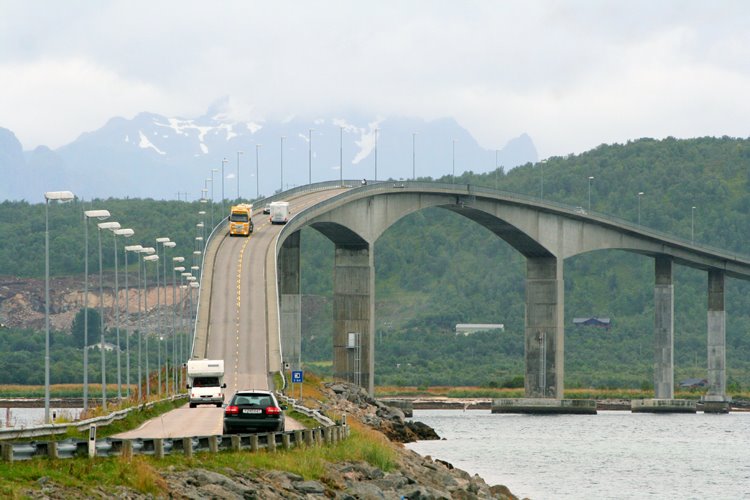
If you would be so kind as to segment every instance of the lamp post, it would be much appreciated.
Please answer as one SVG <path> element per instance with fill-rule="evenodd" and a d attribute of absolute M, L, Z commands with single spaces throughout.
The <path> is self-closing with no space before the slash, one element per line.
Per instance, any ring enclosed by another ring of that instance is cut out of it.
<path fill-rule="evenodd" d="M 221 203 L 221 212 L 223 218 L 224 212 L 224 205 L 225 195 L 224 191 L 225 177 L 225 166 L 228 161 L 227 158 L 223 158 L 222 160 L 221 177 L 222 175 L 221 186 L 221 197 L 222 195 Z"/>
<path fill-rule="evenodd" d="M 106 210 L 89 210 L 84 212 L 85 244 L 85 260 L 84 301 L 84 354 L 83 359 L 84 363 L 83 386 L 83 412 L 85 413 L 88 409 L 88 252 L 88 221 L 91 217 L 100 220 L 105 220 L 110 216 L 110 212 Z"/>
<path fill-rule="evenodd" d="M 416 178 L 416 156 L 415 152 L 416 136 L 416 132 L 412 132 L 412 166 L 413 173 L 412 178 L 414 181 Z"/>
<path fill-rule="evenodd" d="M 378 159 L 378 143 L 379 129 L 375 128 L 375 138 L 374 159 L 374 180 L 377 181 L 377 177 L 378 177 L 377 173 Z"/>
<path fill-rule="evenodd" d="M 117 370 L 117 381 L 118 399 L 122 399 L 121 380 L 121 353 L 120 345 L 119 298 L 118 265 L 117 242 L 117 235 L 127 238 L 133 236 L 134 232 L 131 228 L 125 228 L 123 229 L 114 229 L 113 232 L 114 252 L 115 262 L 115 301 L 113 305 L 115 312 L 116 344 L 117 348 L 116 352 Z"/>
<path fill-rule="evenodd" d="M 147 297 L 148 293 L 147 282 L 147 267 L 146 262 L 154 262 L 155 264 L 157 274 L 158 276 L 158 262 L 159 258 L 158 254 L 150 254 L 143 258 L 144 262 L 144 275 L 145 305 L 147 306 Z M 145 358 L 146 390 L 146 394 L 147 398 L 150 397 L 150 382 L 149 359 L 148 332 L 145 337 L 145 348 L 146 354 Z M 157 296 L 158 294 L 158 281 L 157 283 Z M 147 307 L 145 308 L 147 312 Z"/>
<path fill-rule="evenodd" d="M 179 358 L 177 352 L 177 339 L 176 316 L 177 311 L 176 288 L 176 279 L 175 272 L 178 269 L 173 267 L 172 277 L 173 277 L 172 283 L 173 293 L 172 322 L 173 352 L 173 368 L 174 372 L 173 381 L 173 393 L 176 395 L 178 391 L 177 376 L 177 369 L 178 365 L 177 362 Z M 184 257 L 172 257 L 173 265 L 184 262 Z M 184 270 L 183 266 L 180 270 Z"/>
<path fill-rule="evenodd" d="M 644 192 L 639 192 L 637 193 L 638 199 L 638 225 L 642 224 L 641 223 L 641 209 L 640 211 L 641 203 L 641 196 L 644 195 Z"/>
<path fill-rule="evenodd" d="M 592 181 L 594 180 L 594 176 L 589 176 L 588 179 L 588 210 L 590 213 L 591 209 L 591 189 Z"/>
<path fill-rule="evenodd" d="M 164 294 L 164 307 L 167 308 L 167 287 L 166 248 L 172 248 L 176 247 L 176 242 L 172 241 L 168 241 L 163 244 L 164 250 L 164 263 L 163 272 Z M 168 342 L 165 351 L 165 391 L 168 396 L 169 393 L 169 358 L 167 354 L 168 352 Z M 162 331 L 166 331 L 166 326 L 162 323 Z M 173 308 L 174 306 L 174 293 L 173 295 Z M 173 322 L 173 331 L 174 329 L 174 320 Z"/>
<path fill-rule="evenodd" d="M 691 209 L 691 243 L 695 244 L 694 243 L 694 217 L 696 206 L 692 206 Z"/>
<path fill-rule="evenodd" d="M 456 140 L 452 138 L 452 183 L 455 183 L 455 146 Z"/>
<path fill-rule="evenodd" d="M 245 153 L 242 152 L 244 151 L 237 151 L 237 196 L 238 202 L 240 199 L 240 156 Z"/>
<path fill-rule="evenodd" d="M 142 247 L 138 252 L 142 257 L 139 262 L 139 285 L 138 298 L 139 302 L 138 309 L 138 382 L 138 400 L 142 398 L 142 343 L 143 332 L 142 323 L 142 311 L 141 307 L 142 303 L 141 287 L 143 284 L 144 294 L 144 301 L 147 297 L 146 296 L 147 291 L 145 285 L 146 271 L 145 258 L 155 253 L 157 251 L 152 247 Z M 144 283 L 141 282 L 141 267 L 143 267 L 143 271 Z M 143 309 L 146 310 L 145 303 Z"/>
<path fill-rule="evenodd" d="M 113 230 L 121 228 L 119 222 L 103 222 L 97 224 L 98 230 L 99 269 L 99 300 L 100 322 L 100 342 L 101 364 L 102 403 L 102 409 L 106 411 L 106 366 L 105 343 L 104 308 L 103 307 L 103 285 L 102 262 L 101 230 L 106 229 Z"/>
<path fill-rule="evenodd" d="M 210 200 L 211 210 L 211 226 L 213 229 L 214 225 L 214 181 L 213 177 L 215 172 L 218 172 L 218 169 L 213 168 L 215 169 L 211 169 L 211 178 L 209 179 L 205 179 L 209 182 L 211 182 L 211 196 Z"/>
<path fill-rule="evenodd" d="M 283 182 L 283 148 L 285 136 L 281 136 L 280 139 L 280 179 L 281 183 L 280 187 L 280 191 L 284 191 Z"/>
<path fill-rule="evenodd" d="M 144 248 L 140 245 L 130 245 L 124 247 L 125 253 L 125 269 L 126 267 L 125 276 L 125 313 L 127 318 L 129 314 L 128 270 L 128 261 L 127 263 L 128 252 L 133 252 L 138 253 Z M 126 397 L 130 398 L 130 388 L 131 384 L 130 369 L 131 362 L 130 351 L 130 328 L 126 328 Z M 139 269 L 139 281 L 138 285 L 140 291 L 140 260 L 138 261 Z"/>
<path fill-rule="evenodd" d="M 161 317 L 162 317 L 160 310 L 161 306 L 161 299 L 160 276 L 158 262 L 156 268 L 156 280 L 157 302 L 156 316 L 157 320 L 157 334 L 161 336 L 163 332 Z M 157 256 L 158 254 L 159 244 L 162 244 L 163 255 L 162 262 L 166 261 L 166 246 L 171 240 L 167 237 L 157 237 L 156 242 Z M 157 376 L 158 388 L 157 393 L 160 397 L 162 384 L 161 377 L 161 364 L 159 360 L 157 367 Z M 164 274 L 162 278 L 165 286 L 165 295 L 166 293 L 166 265 L 164 265 Z M 166 304 L 166 296 L 165 298 L 165 306 Z"/>
<path fill-rule="evenodd" d="M 256 198 L 259 198 L 259 150 L 261 146 L 261 144 L 256 144 Z"/>
<path fill-rule="evenodd" d="M 44 193 L 45 201 L 45 401 L 45 409 L 44 420 L 46 424 L 50 424 L 50 330 L 49 311 L 50 307 L 49 288 L 49 234 L 48 209 L 50 200 L 64 202 L 74 199 L 74 194 L 69 191 L 52 191 Z"/>
<path fill-rule="evenodd" d="M 343 186 L 343 127 L 340 127 L 340 185 Z"/>
<path fill-rule="evenodd" d="M 312 152 L 311 154 L 312 148 L 312 133 L 313 129 L 308 129 L 308 153 L 309 175 L 309 179 L 308 184 L 312 184 L 311 178 Z"/>
<path fill-rule="evenodd" d="M 540 165 L 541 172 L 540 183 L 540 200 L 544 200 L 544 166 L 547 160 L 545 160 L 547 159 L 541 160 Z"/>
<path fill-rule="evenodd" d="M 187 352 L 183 354 L 183 359 L 187 360 L 191 358 L 191 353 L 189 347 L 189 339 L 190 331 L 187 332 L 188 337 L 188 341 L 186 347 Z M 181 272 L 181 281 L 187 281 L 188 276 L 189 277 L 193 275 L 189 272 Z M 190 296 L 188 296 L 188 313 L 191 314 L 192 310 L 192 306 L 190 300 Z M 192 316 L 188 315 L 187 325 L 186 330 L 190 330 L 191 317 Z M 183 289 L 190 293 L 190 290 L 188 290 L 189 282 L 188 282 Z M 184 386 L 184 383 L 181 385 Z"/>

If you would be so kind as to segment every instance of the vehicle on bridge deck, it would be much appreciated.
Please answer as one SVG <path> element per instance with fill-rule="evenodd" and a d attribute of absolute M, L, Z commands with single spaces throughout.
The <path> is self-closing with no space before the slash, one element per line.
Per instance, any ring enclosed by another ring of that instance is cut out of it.
<path fill-rule="evenodd" d="M 265 214 L 270 214 L 270 209 L 271 211 L 270 204 L 271 203 L 266 203 L 264 206 L 262 213 Z"/>
<path fill-rule="evenodd" d="M 219 407 L 223 406 L 224 400 L 224 389 L 227 385 L 223 382 L 224 372 L 224 360 L 192 359 L 187 362 L 187 371 L 188 383 L 186 387 L 189 391 L 189 404 L 190 408 L 194 408 L 200 404 L 210 404 Z"/>
<path fill-rule="evenodd" d="M 229 217 L 229 237 L 237 235 L 247 237 L 253 232 L 254 226 L 252 220 L 252 213 L 253 205 L 245 203 L 231 206 Z"/>
<path fill-rule="evenodd" d="M 224 413 L 223 428 L 224 434 L 230 434 L 238 432 L 249 432 L 272 431 L 280 432 L 284 430 L 285 420 L 284 411 L 286 407 L 279 404 L 274 394 L 270 391 L 254 390 L 245 390 L 236 392 L 226 407 Z"/>
<path fill-rule="evenodd" d="M 273 224 L 287 224 L 289 217 L 289 202 L 283 201 L 277 201 L 270 204 L 270 222 Z"/>

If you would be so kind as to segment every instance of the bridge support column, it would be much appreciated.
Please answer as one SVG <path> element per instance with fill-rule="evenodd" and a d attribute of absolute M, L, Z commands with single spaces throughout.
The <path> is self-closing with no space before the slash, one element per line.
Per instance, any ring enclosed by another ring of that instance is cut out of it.
<path fill-rule="evenodd" d="M 654 349 L 654 381 L 655 399 L 674 399 L 674 362 L 673 357 L 674 335 L 674 302 L 673 263 L 671 257 L 658 255 L 655 259 L 654 324 L 655 340 Z"/>
<path fill-rule="evenodd" d="M 333 349 L 334 377 L 340 380 L 345 380 L 365 388 L 370 394 L 374 394 L 374 263 L 371 247 L 352 247 L 336 246 L 333 285 L 334 289 L 333 316 Z"/>
<path fill-rule="evenodd" d="M 285 240 L 280 250 L 278 260 L 278 274 L 280 283 L 279 292 L 280 323 L 281 339 L 282 363 L 289 363 L 290 368 L 301 369 L 301 311 L 300 258 L 300 231 L 296 231 Z"/>
<path fill-rule="evenodd" d="M 552 256 L 548 258 L 527 258 L 525 338 L 525 394 L 527 398 L 563 398 L 564 356 L 564 296 L 562 262 Z"/>
<path fill-rule="evenodd" d="M 723 412 L 728 411 L 728 405 L 729 399 L 726 394 L 726 316 L 724 296 L 724 282 L 725 274 L 723 270 L 711 269 L 708 273 L 708 294 L 707 339 L 708 355 L 707 359 L 708 377 L 708 387 L 707 394 L 702 398 L 705 404 L 705 411 L 714 411 Z"/>

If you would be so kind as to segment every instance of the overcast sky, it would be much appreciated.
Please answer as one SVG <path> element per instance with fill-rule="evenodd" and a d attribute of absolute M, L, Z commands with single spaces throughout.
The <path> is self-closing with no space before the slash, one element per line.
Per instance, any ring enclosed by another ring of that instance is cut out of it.
<path fill-rule="evenodd" d="M 54 148 L 72 141 L 81 133 L 99 128 L 112 116 L 131 118 L 140 111 L 192 118 L 202 115 L 214 100 L 228 95 L 235 119 L 333 118 L 355 113 L 369 117 L 407 116 L 431 119 L 452 116 L 490 150 L 525 132 L 532 136 L 541 157 L 581 152 L 599 145 L 644 137 L 749 136 L 750 124 L 750 1 L 601 1 L 405 1 L 168 1 L 138 0 L 116 1 L 0 0 L 0 126 L 13 130 L 27 151 L 43 143 Z"/>

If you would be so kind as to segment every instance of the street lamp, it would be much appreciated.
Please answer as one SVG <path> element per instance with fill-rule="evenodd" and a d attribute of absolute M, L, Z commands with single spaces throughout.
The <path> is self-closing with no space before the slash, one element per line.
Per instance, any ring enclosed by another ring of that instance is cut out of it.
<path fill-rule="evenodd" d="M 103 308 L 103 285 L 101 232 L 102 228 L 111 230 L 120 229 L 120 224 L 117 222 L 103 222 L 97 224 L 98 230 L 99 267 L 99 300 L 100 322 L 100 343 L 101 363 L 102 403 L 102 409 L 106 411 L 106 366 L 105 343 L 104 311 Z"/>
<path fill-rule="evenodd" d="M 237 151 L 237 198 L 239 203 L 240 197 L 240 155 L 244 154 L 243 151 Z"/>
<path fill-rule="evenodd" d="M 589 176 L 588 179 L 588 210 L 590 213 L 591 209 L 591 186 L 593 179 L 594 181 L 594 176 Z"/>
<path fill-rule="evenodd" d="M 452 138 L 452 183 L 455 183 L 455 146 L 456 140 Z"/>
<path fill-rule="evenodd" d="M 159 258 L 158 253 L 154 254 L 151 254 L 143 258 L 144 262 L 144 275 L 145 305 L 147 306 L 147 298 L 148 294 L 147 281 L 147 267 L 146 262 L 154 262 L 155 264 L 157 274 L 158 276 L 158 262 Z M 150 395 L 150 383 L 149 360 L 148 334 L 145 335 L 145 348 L 146 354 L 145 358 L 146 388 L 146 393 L 147 399 Z M 158 282 L 157 284 L 157 298 L 158 296 Z M 145 308 L 147 312 L 147 307 Z"/>
<path fill-rule="evenodd" d="M 44 193 L 45 201 L 45 417 L 45 423 L 50 424 L 50 336 L 49 305 L 50 301 L 49 294 L 49 233 L 48 210 L 50 200 L 62 202 L 66 202 L 74 199 L 74 194 L 69 191 L 51 191 Z"/>
<path fill-rule="evenodd" d="M 374 159 L 374 180 L 377 181 L 378 152 L 378 143 L 379 129 L 376 128 L 374 131 L 375 133 L 375 138 Z"/>
<path fill-rule="evenodd" d="M 211 226 L 213 229 L 214 225 L 214 181 L 213 177 L 215 172 L 218 172 L 218 169 L 213 168 L 215 169 L 211 169 L 211 176 L 210 180 L 206 179 L 207 182 L 211 182 L 211 197 L 210 201 L 211 209 Z"/>
<path fill-rule="evenodd" d="M 280 187 L 280 191 L 284 191 L 283 182 L 283 148 L 285 136 L 281 136 L 280 139 L 280 179 L 281 183 Z"/>
<path fill-rule="evenodd" d="M 145 290 L 146 267 L 145 262 L 145 258 L 154 254 L 157 251 L 152 247 L 142 247 L 138 252 L 142 257 L 139 262 L 139 267 L 138 276 L 139 282 L 138 299 L 139 303 L 138 308 L 138 389 L 138 399 L 142 399 L 142 339 L 143 335 L 142 320 L 142 313 L 141 304 L 144 303 L 143 311 L 146 311 L 147 297 L 147 290 Z M 144 280 L 143 284 L 144 294 L 144 299 L 142 302 L 141 289 L 141 267 L 143 267 L 144 273 Z"/>
<path fill-rule="evenodd" d="M 162 322 L 161 320 L 162 316 L 160 311 L 161 307 L 161 293 L 159 271 L 159 267 L 157 264 L 156 269 L 156 281 L 157 301 L 156 316 L 157 332 L 160 336 L 163 333 Z M 166 258 L 166 246 L 170 241 L 169 237 L 157 237 L 156 241 L 157 256 L 158 254 L 159 244 L 162 244 L 163 255 L 162 262 L 165 262 Z M 157 367 L 158 395 L 161 396 L 161 366 L 159 362 Z M 166 262 L 164 266 L 164 273 L 162 279 L 164 281 L 165 291 L 165 307 L 166 305 Z"/>
<path fill-rule="evenodd" d="M 415 150 L 416 132 L 412 132 L 412 145 L 413 173 L 412 177 L 414 181 L 416 178 L 416 159 Z"/>
<path fill-rule="evenodd" d="M 123 229 L 114 229 L 113 232 L 114 250 L 115 262 L 115 301 L 113 305 L 115 309 L 116 342 L 117 348 L 116 352 L 117 368 L 117 377 L 118 399 L 122 399 L 121 382 L 120 334 L 119 329 L 120 325 L 119 318 L 119 293 L 118 270 L 117 240 L 117 236 L 121 236 L 124 238 L 133 237 L 134 231 L 128 227 Z"/>
<path fill-rule="evenodd" d="M 544 166 L 547 161 L 546 159 L 540 161 L 541 176 L 540 181 L 540 200 L 544 200 Z"/>
<path fill-rule="evenodd" d="M 88 224 L 88 220 L 94 218 L 101 220 L 105 220 L 110 216 L 110 212 L 106 210 L 89 210 L 84 212 L 85 244 L 85 259 L 84 308 L 85 312 L 84 317 L 84 366 L 83 389 L 83 412 L 85 413 L 88 409 L 88 301 Z"/>
<path fill-rule="evenodd" d="M 340 184 L 343 188 L 343 127 L 340 127 Z"/>
<path fill-rule="evenodd" d="M 309 149 L 308 153 L 309 171 L 309 182 L 307 183 L 311 184 L 311 176 L 312 154 L 312 133 L 313 129 L 308 129 L 309 136 L 308 137 L 308 141 Z"/>
<path fill-rule="evenodd" d="M 637 193 L 638 197 L 638 225 L 642 224 L 641 223 L 641 213 L 640 209 L 641 205 L 641 196 L 644 195 L 644 192 L 639 192 Z"/>
<path fill-rule="evenodd" d="M 262 145 L 260 144 L 256 144 L 256 198 L 259 198 L 259 150 Z"/>
<path fill-rule="evenodd" d="M 225 176 L 224 170 L 225 172 L 225 165 L 228 161 L 227 158 L 223 158 L 222 160 L 221 177 L 222 175 L 221 188 L 221 193 L 222 197 L 221 202 L 221 213 L 223 217 L 224 211 L 224 204 L 225 196 L 224 192 Z"/>
<path fill-rule="evenodd" d="M 129 314 L 128 270 L 128 261 L 127 263 L 128 252 L 133 252 L 138 253 L 144 248 L 140 245 L 130 245 L 124 247 L 125 253 L 125 270 L 126 268 L 125 277 L 125 307 L 126 319 Z M 130 370 L 131 361 L 130 360 L 130 328 L 126 328 L 126 397 L 130 398 L 130 387 L 131 383 Z M 139 280 L 138 285 L 140 291 L 140 261 L 138 262 L 139 268 Z"/>
<path fill-rule="evenodd" d="M 177 354 L 177 340 L 176 317 L 177 300 L 176 299 L 176 279 L 175 272 L 177 269 L 173 267 L 172 277 L 173 277 L 172 283 L 173 293 L 172 321 L 173 353 L 173 368 L 174 372 L 173 381 L 173 393 L 176 395 L 178 391 L 177 378 L 178 357 Z M 173 265 L 184 262 L 184 257 L 179 256 L 172 258 Z M 180 269 L 184 270 L 184 266 Z"/>
<path fill-rule="evenodd" d="M 695 244 L 694 243 L 694 217 L 696 206 L 692 206 L 691 209 L 691 243 Z"/>

